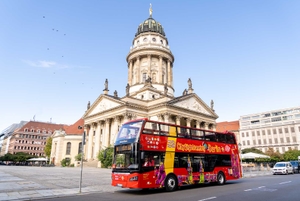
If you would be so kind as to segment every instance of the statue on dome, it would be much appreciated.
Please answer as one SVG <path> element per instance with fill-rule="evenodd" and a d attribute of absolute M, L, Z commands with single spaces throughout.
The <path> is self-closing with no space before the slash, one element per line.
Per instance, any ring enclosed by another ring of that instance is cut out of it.
<path fill-rule="evenodd" d="M 114 97 L 118 97 L 118 94 L 116 90 L 114 92 Z"/>
<path fill-rule="evenodd" d="M 153 12 L 152 8 L 152 4 L 150 2 L 149 14 L 150 14 L 150 18 L 152 18 L 152 12 Z"/>
<path fill-rule="evenodd" d="M 167 83 L 165 83 L 164 86 L 164 94 L 167 95 L 168 90 Z"/>
<path fill-rule="evenodd" d="M 192 89 L 192 82 L 190 78 L 188 80 L 188 86 L 189 88 L 187 89 Z"/>
<path fill-rule="evenodd" d="M 129 91 L 130 87 L 129 83 L 127 83 L 126 88 L 126 96 L 129 96 Z"/>
<path fill-rule="evenodd" d="M 90 107 L 90 101 L 88 101 L 87 108 L 88 110 Z"/>
<path fill-rule="evenodd" d="M 215 101 L 211 100 L 211 108 L 214 112 L 214 102 Z"/>
<path fill-rule="evenodd" d="M 108 90 L 108 79 L 106 79 L 104 85 L 105 86 L 104 90 Z"/>

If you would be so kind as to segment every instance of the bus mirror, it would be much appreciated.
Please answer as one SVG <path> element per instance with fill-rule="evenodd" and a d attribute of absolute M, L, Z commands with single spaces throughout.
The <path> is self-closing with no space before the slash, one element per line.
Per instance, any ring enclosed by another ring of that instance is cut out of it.
<path fill-rule="evenodd" d="M 141 152 L 141 159 L 144 159 L 144 152 Z"/>

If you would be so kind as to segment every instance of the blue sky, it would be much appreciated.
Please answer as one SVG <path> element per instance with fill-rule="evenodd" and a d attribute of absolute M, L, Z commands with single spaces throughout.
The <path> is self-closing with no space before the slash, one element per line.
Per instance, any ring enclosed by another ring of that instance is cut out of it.
<path fill-rule="evenodd" d="M 36 0 L 0 0 L 0 65 L 1 71 L 0 88 L 1 100 L 0 109 L 1 115 L 0 130 L 23 120 L 32 120 L 34 116 L 37 121 L 71 124 L 75 122 L 84 114 L 88 100 L 94 102 L 103 91 L 105 78 L 108 78 L 110 94 L 117 90 L 120 97 L 124 96 L 127 82 L 127 68 L 126 57 L 139 24 L 149 17 L 149 3 L 153 5 L 153 18 L 163 25 L 172 52 L 175 57 L 174 68 L 174 79 L 175 95 L 179 97 L 187 86 L 188 77 L 192 79 L 194 91 L 205 102 L 209 105 L 211 100 L 214 99 L 214 108 L 219 117 L 216 122 L 237 120 L 243 115 L 285 108 L 300 106 L 299 80 L 300 68 L 300 1 L 284 0 L 245 0 L 241 1 L 223 0 L 167 1 L 155 0 L 123 1 L 109 0 L 105 1 L 59 0 L 44 1 Z"/>

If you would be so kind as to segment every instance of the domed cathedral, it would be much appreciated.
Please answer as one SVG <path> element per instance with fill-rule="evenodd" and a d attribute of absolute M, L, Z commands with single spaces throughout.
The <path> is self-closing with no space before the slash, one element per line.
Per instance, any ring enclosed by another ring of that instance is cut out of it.
<path fill-rule="evenodd" d="M 108 79 L 105 80 L 103 93 L 92 104 L 88 103 L 87 109 L 83 117 L 84 121 L 84 128 L 87 135 L 86 139 L 85 156 L 87 160 L 93 160 L 97 158 L 97 153 L 101 150 L 113 144 L 116 136 L 121 125 L 126 122 L 134 119 L 147 117 L 152 120 L 168 122 L 186 126 L 215 130 L 216 126 L 216 120 L 218 117 L 213 108 L 213 101 L 208 105 L 199 97 L 194 92 L 191 79 L 187 80 L 187 90 L 186 88 L 180 97 L 174 97 L 173 75 L 174 57 L 169 47 L 169 43 L 162 25 L 152 17 L 152 9 L 150 6 L 150 14 L 149 18 L 142 22 L 138 27 L 129 52 L 126 58 L 128 65 L 128 82 L 124 84 L 124 90 L 126 93 L 123 97 L 119 97 L 117 90 L 111 95 L 109 94 Z"/>

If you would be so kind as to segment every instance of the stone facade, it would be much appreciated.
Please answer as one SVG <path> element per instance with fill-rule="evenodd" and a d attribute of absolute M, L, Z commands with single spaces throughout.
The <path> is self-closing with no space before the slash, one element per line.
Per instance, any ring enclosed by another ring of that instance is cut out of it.
<path fill-rule="evenodd" d="M 84 122 L 84 128 L 87 135 L 84 149 L 86 161 L 95 160 L 100 150 L 104 149 L 110 145 L 113 145 L 117 134 L 122 124 L 128 121 L 139 118 L 147 118 L 153 120 L 167 122 L 187 126 L 215 130 L 216 126 L 216 120 L 218 117 L 213 108 L 213 100 L 209 107 L 198 95 L 194 93 L 191 79 L 188 80 L 187 88 L 182 95 L 178 97 L 174 97 L 173 74 L 173 69 L 174 57 L 170 49 L 162 27 L 160 23 L 156 21 L 151 16 L 138 27 L 138 31 L 133 40 L 132 46 L 129 53 L 126 58 L 128 65 L 128 82 L 124 85 L 126 89 L 126 95 L 123 97 L 119 97 L 115 91 L 114 95 L 109 95 L 109 87 L 108 80 L 105 81 L 105 87 L 102 93 L 92 104 L 88 103 L 87 110 L 83 116 Z"/>
<path fill-rule="evenodd" d="M 240 123 L 240 138 L 242 145 L 243 149 L 253 147 L 265 152 L 270 148 L 272 148 L 276 151 L 283 153 L 286 151 L 293 149 L 300 150 L 300 107 L 295 107 L 293 108 L 281 109 L 259 113 L 246 115 L 241 116 L 239 121 Z"/>

